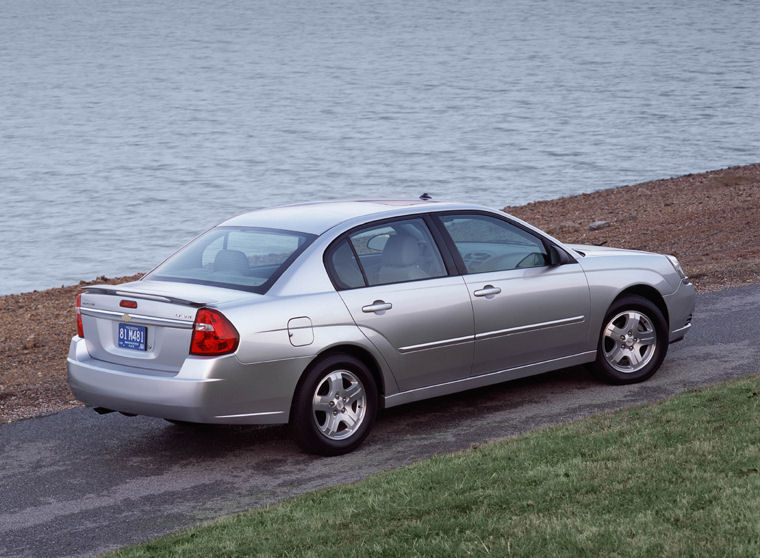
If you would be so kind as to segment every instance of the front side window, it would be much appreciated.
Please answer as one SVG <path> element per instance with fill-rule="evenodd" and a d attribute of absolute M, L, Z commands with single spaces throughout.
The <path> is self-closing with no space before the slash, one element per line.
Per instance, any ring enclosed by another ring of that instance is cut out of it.
<path fill-rule="evenodd" d="M 338 288 L 351 288 L 387 284 L 446 276 L 447 272 L 440 253 L 424 220 L 420 218 L 411 218 L 363 228 L 350 234 L 347 239 L 342 241 L 328 254 L 327 261 Z"/>
<path fill-rule="evenodd" d="M 293 260 L 316 236 L 309 234 L 291 231 L 250 227 L 218 227 L 197 238 L 150 273 L 146 279 L 205 284 L 264 293 L 271 284 Z"/>
<path fill-rule="evenodd" d="M 454 243 L 464 263 L 467 273 L 478 273 L 544 266 L 548 263 L 547 251 L 541 239 L 526 231 L 512 224 L 497 218 L 478 214 L 462 214 L 460 215 L 442 215 L 440 219 Z"/>

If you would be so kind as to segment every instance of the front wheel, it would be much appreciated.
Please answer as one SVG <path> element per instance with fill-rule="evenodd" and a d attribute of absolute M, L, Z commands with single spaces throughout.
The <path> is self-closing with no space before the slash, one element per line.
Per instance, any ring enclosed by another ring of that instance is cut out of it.
<path fill-rule="evenodd" d="M 598 343 L 596 360 L 592 365 L 592 372 L 601 379 L 610 383 L 621 384 L 640 382 L 649 378 L 658 370 L 665 357 L 668 347 L 668 332 L 667 323 L 661 311 L 649 300 L 636 295 L 627 295 L 613 302 L 606 315 Z"/>
<path fill-rule="evenodd" d="M 349 355 L 332 355 L 319 361 L 308 370 L 295 395 L 292 415 L 291 426 L 295 440 L 305 451 L 327 456 L 345 454 L 357 448 L 367 435 L 374 421 L 377 410 L 377 388 L 371 373 L 361 361 Z"/>

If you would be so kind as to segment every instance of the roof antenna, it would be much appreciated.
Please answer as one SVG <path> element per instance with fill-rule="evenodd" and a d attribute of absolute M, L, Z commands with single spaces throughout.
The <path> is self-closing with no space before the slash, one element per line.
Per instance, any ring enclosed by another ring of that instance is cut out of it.
<path fill-rule="evenodd" d="M 426 192 L 419 196 L 419 198 L 420 200 L 427 201 L 432 199 L 432 196 Z"/>

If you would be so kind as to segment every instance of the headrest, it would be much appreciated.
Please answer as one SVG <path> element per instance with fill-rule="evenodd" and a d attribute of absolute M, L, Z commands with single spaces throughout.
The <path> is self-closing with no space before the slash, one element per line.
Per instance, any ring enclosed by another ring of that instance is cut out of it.
<path fill-rule="evenodd" d="M 383 265 L 394 266 L 410 266 L 416 263 L 420 255 L 420 249 L 417 240 L 411 236 L 405 234 L 401 235 L 397 234 L 389 238 L 383 250 L 382 259 Z"/>
<path fill-rule="evenodd" d="M 247 257 L 242 251 L 236 250 L 220 250 L 217 254 L 214 261 L 214 271 L 219 271 L 230 272 L 242 275 L 248 274 L 249 266 Z"/>

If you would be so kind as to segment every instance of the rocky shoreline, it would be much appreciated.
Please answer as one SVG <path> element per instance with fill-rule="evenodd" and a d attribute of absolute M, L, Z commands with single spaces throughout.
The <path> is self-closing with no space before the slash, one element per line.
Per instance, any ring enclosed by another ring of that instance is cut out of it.
<path fill-rule="evenodd" d="M 506 211 L 543 229 L 564 242 L 603 245 L 660 252 L 676 255 L 700 292 L 760 282 L 760 163 L 654 181 L 514 207 L 505 207 Z M 0 423 L 51 413 L 79 405 L 68 389 L 65 379 L 65 360 L 71 336 L 75 333 L 74 306 L 75 295 L 83 285 L 98 283 L 118 283 L 139 277 L 103 278 L 77 285 L 0 297 Z"/>

